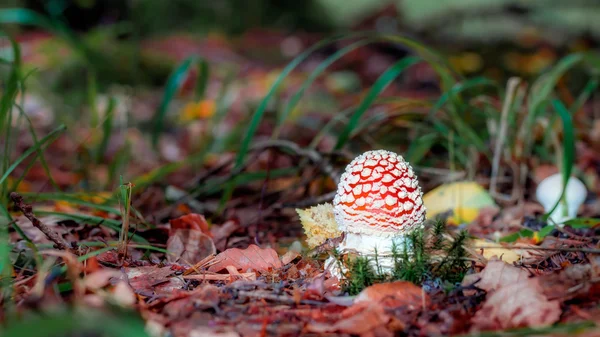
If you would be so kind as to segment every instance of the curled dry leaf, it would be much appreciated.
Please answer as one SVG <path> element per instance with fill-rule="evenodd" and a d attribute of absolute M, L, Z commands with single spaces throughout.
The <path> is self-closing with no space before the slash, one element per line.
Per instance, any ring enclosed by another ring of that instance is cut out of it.
<path fill-rule="evenodd" d="M 314 248 L 322 244 L 328 239 L 334 238 L 340 236 L 341 232 L 338 228 L 333 211 L 333 205 L 329 203 L 325 203 L 306 209 L 296 209 L 307 238 L 306 240 L 309 247 Z"/>
<path fill-rule="evenodd" d="M 218 272 L 225 269 L 229 266 L 233 266 L 243 273 L 251 269 L 251 270 L 259 272 L 266 272 L 272 269 L 277 269 L 282 267 L 282 264 L 276 252 L 270 248 L 261 248 L 253 244 L 245 249 L 231 248 L 217 255 L 215 258 L 216 263 L 209 268 L 209 271 L 214 272 Z"/>
<path fill-rule="evenodd" d="M 167 242 L 167 249 L 169 252 L 167 258 L 169 262 L 175 262 L 187 265 L 192 265 L 211 255 L 216 254 L 216 247 L 211 237 L 197 230 L 187 229 L 179 229 L 174 232 L 174 235 L 170 236 Z"/>
<path fill-rule="evenodd" d="M 169 262 L 176 262 L 188 265 L 192 265 L 197 262 L 211 255 L 216 254 L 216 249 L 207 221 L 203 215 L 191 213 L 169 221 L 171 226 L 167 243 L 167 249 L 169 252 L 167 258 Z"/>

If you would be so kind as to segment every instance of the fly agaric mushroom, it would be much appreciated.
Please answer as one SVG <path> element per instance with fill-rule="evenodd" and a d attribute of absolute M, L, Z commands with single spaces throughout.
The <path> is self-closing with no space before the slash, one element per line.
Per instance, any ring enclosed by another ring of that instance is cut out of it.
<path fill-rule="evenodd" d="M 578 209 L 585 200 L 587 195 L 587 191 L 585 185 L 577 177 L 570 177 L 567 183 L 567 187 L 565 193 L 565 204 L 561 201 L 552 212 L 549 217 L 554 223 L 559 224 L 576 217 Z M 558 173 L 544 179 L 538 186 L 536 192 L 536 197 L 545 209 L 546 213 L 551 211 L 553 206 L 560 200 L 563 187 L 562 174 Z"/>
<path fill-rule="evenodd" d="M 371 261 L 375 261 L 375 254 L 377 254 L 377 262 L 382 271 L 387 272 L 393 268 L 394 261 L 391 256 L 393 245 L 402 250 L 404 239 L 407 234 L 417 228 L 421 227 L 425 218 L 425 207 L 422 201 L 422 193 L 416 176 L 410 164 L 401 156 L 393 152 L 382 150 L 366 152 L 354 159 L 347 167 L 341 178 L 336 195 L 333 201 L 335 218 L 340 231 L 344 232 L 344 238 L 339 248 L 341 252 L 354 250 L 358 255 L 372 257 Z M 340 274 L 331 268 L 338 264 L 328 260 L 327 267 L 335 276 Z"/>

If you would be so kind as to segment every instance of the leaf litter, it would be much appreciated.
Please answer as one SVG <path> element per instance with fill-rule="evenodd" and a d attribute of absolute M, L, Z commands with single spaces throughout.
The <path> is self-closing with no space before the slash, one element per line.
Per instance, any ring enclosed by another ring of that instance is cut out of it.
<path fill-rule="evenodd" d="M 138 129 L 129 127 L 110 139 L 105 159 L 114 159 L 125 144 L 132 144 L 131 165 L 126 165 L 125 176 L 138 178 L 143 191 L 131 200 L 137 215 L 129 217 L 134 225 L 127 238 L 127 255 L 117 253 L 121 215 L 93 207 L 94 203 L 119 209 L 108 191 L 97 194 L 108 196 L 109 202 L 91 201 L 92 206 L 57 200 L 32 202 L 32 213 L 63 241 L 71 252 L 54 250 L 54 242 L 15 208 L 9 209 L 21 231 L 37 246 L 32 246 L 14 229 L 8 234 L 14 246 L 13 291 L 11 299 L 21 312 L 71 305 L 106 310 L 116 306 L 137 312 L 144 319 L 145 333 L 151 336 L 283 336 L 313 335 L 408 336 L 477 334 L 492 331 L 507 335 L 576 333 L 580 323 L 599 325 L 600 273 L 597 225 L 557 227 L 544 237 L 537 236 L 542 226 L 536 219 L 544 210 L 530 199 L 508 207 L 497 207 L 480 187 L 469 204 L 459 206 L 451 233 L 465 227 L 476 239 L 468 242 L 468 274 L 455 285 L 432 279 L 422 284 L 400 281 L 370 284 L 355 296 L 347 295 L 340 280 L 324 271 L 322 257 L 340 233 L 334 227 L 325 196 L 336 187 L 327 167 L 341 168 L 351 155 L 330 150 L 337 140 L 330 134 L 321 134 L 322 141 L 308 151 L 280 150 L 274 145 L 252 148 L 249 163 L 239 172 L 232 172 L 234 152 L 208 155 L 201 168 L 183 166 L 162 177 L 156 168 L 167 168 L 198 151 L 197 139 L 213 126 L 207 120 L 218 113 L 215 93 L 225 79 L 212 77 L 204 100 L 190 100 L 182 88 L 183 123 L 170 125 L 178 131 L 164 135 L 157 154 Z M 219 133 L 235 130 L 244 118 L 248 103 L 254 104 L 265 95 L 274 79 L 272 69 L 233 50 L 229 44 L 207 39 L 217 47 L 203 48 L 186 37 L 173 36 L 143 44 L 147 50 L 165 52 L 183 60 L 190 54 L 185 50 L 208 51 L 207 58 L 215 63 L 236 62 L 245 66 L 231 96 L 231 105 Z M 91 150 L 87 142 L 63 136 L 45 150 L 48 157 L 53 159 L 50 173 L 61 188 L 89 183 L 104 191 L 113 189 L 108 166 L 90 163 L 89 172 L 71 172 L 65 154 Z M 318 132 L 310 123 L 329 121 L 332 117 L 314 113 L 322 108 L 316 98 L 313 106 L 304 107 L 307 118 L 295 116 L 301 127 L 286 125 L 282 133 L 307 150 Z M 366 59 L 383 60 L 378 68 L 393 64 L 377 48 L 366 48 L 360 58 L 344 57 L 341 64 L 353 64 L 360 78 L 377 78 Z M 48 178 L 43 167 L 35 164 L 26 176 L 29 202 L 40 191 L 48 191 Z M 408 85 L 393 83 L 383 97 L 438 97 L 426 92 L 416 92 Z M 305 78 L 307 69 L 292 73 L 281 89 L 284 96 L 290 96 Z M 451 171 L 423 171 L 426 190 L 433 190 Z M 344 103 L 335 111 L 354 106 L 357 95 L 337 88 L 332 96 Z M 331 81 L 317 80 L 307 94 L 313 99 L 330 91 Z M 427 65 L 419 65 L 420 75 L 413 69 L 408 75 L 426 82 L 437 76 Z M 220 206 L 225 184 L 232 181 L 239 183 L 224 210 Z M 583 144 L 585 157 L 580 164 L 585 170 L 596 165 L 594 150 Z M 267 118 L 258 130 L 261 137 L 269 138 L 275 122 Z M 134 98 L 140 107 L 159 103 L 145 92 Z M 533 172 L 537 180 L 558 169 L 541 165 Z M 514 242 L 497 243 L 498 239 L 528 229 L 533 235 L 518 235 Z M 357 144 L 379 142 L 357 131 Z M 33 142 L 25 136 L 15 149 L 22 152 Z M 600 213 L 587 204 L 583 214 L 592 218 Z M 140 121 L 148 120 L 153 113 L 134 111 Z M 76 133 L 87 134 L 86 128 L 78 124 Z M 227 149 L 227 140 L 214 146 Z M 310 250 L 303 249 L 306 233 Z M 387 118 L 399 126 L 404 120 Z M 303 204 L 323 206 L 308 210 Z M 98 181 L 90 181 L 89 176 L 97 175 Z"/>

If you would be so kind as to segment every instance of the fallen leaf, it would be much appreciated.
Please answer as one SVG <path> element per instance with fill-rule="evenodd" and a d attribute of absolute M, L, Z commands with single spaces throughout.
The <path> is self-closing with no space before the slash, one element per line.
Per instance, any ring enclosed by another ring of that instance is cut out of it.
<path fill-rule="evenodd" d="M 177 218 L 169 220 L 171 227 L 171 231 L 186 229 L 197 230 L 202 232 L 212 237 L 209 227 L 208 223 L 203 215 L 194 213 L 192 213 Z"/>
<path fill-rule="evenodd" d="M 477 287 L 488 292 L 495 290 L 505 285 L 517 283 L 526 281 L 529 276 L 529 272 L 511 265 L 499 260 L 490 260 L 482 272 L 465 276 L 463 280 L 462 284 L 466 286 L 474 283 L 479 280 L 476 284 Z"/>
<path fill-rule="evenodd" d="M 491 260 L 481 273 L 466 276 L 463 280 L 463 285 L 469 285 L 479 280 L 476 286 L 488 292 L 487 297 L 482 307 L 472 319 L 473 330 L 505 329 L 523 327 L 541 327 L 550 325 L 558 321 L 561 314 L 559 301 L 549 301 L 544 294 L 538 279 L 529 277 L 530 273 L 524 270 L 498 260 Z"/>
<path fill-rule="evenodd" d="M 283 265 L 286 265 L 294 260 L 301 255 L 299 252 L 292 250 L 290 250 L 284 254 L 281 259 Z"/>
<path fill-rule="evenodd" d="M 193 265 L 197 262 L 202 260 L 207 257 L 216 254 L 216 247 L 211 237 L 198 230 L 192 229 L 177 229 L 169 238 L 167 242 L 167 249 L 169 252 L 167 258 L 169 262 L 176 262 L 187 265 Z"/>
<path fill-rule="evenodd" d="M 101 269 L 89 274 L 83 279 L 83 283 L 86 289 L 93 290 L 101 289 L 109 284 L 111 278 L 119 278 L 123 275 L 120 271 L 113 269 Z"/>
<path fill-rule="evenodd" d="M 125 270 L 131 287 L 135 293 L 142 294 L 151 294 L 160 293 L 167 294 L 176 289 L 181 289 L 183 285 L 183 281 L 179 278 L 170 276 L 173 272 L 170 267 L 164 267 L 160 268 L 156 266 L 147 266 L 149 267 L 127 268 Z"/>
<path fill-rule="evenodd" d="M 497 207 L 494 201 L 487 191 L 481 187 L 478 183 L 470 181 L 461 181 L 442 185 L 430 191 L 423 196 L 423 202 L 427 209 L 427 217 L 432 218 L 438 215 L 450 211 L 454 211 L 449 221 L 455 224 L 469 223 L 477 217 L 482 208 Z"/>
<path fill-rule="evenodd" d="M 382 304 L 387 308 L 395 308 L 403 306 L 407 306 L 413 309 L 421 306 L 429 301 L 427 295 L 421 288 L 410 282 L 404 281 L 395 281 L 397 282 L 383 283 L 379 283 L 368 287 L 359 293 L 355 299 L 355 303 L 367 302 L 370 303 L 378 303 Z"/>
<path fill-rule="evenodd" d="M 306 241 L 309 247 L 313 248 L 323 243 L 328 239 L 334 238 L 339 236 L 342 234 L 338 227 L 334 217 L 333 208 L 332 204 L 326 203 L 306 209 L 296 209 L 305 233 L 307 237 Z"/>
<path fill-rule="evenodd" d="M 350 315 L 343 315 L 346 316 L 333 324 L 326 322 L 313 322 L 308 324 L 306 328 L 308 331 L 316 333 L 330 333 L 334 332 L 349 333 L 353 335 L 358 335 L 369 332 L 378 327 L 386 324 L 390 321 L 390 316 L 386 314 L 384 308 L 379 305 L 372 305 L 366 302 L 352 307 L 354 312 Z"/>
<path fill-rule="evenodd" d="M 481 239 L 475 239 L 471 241 L 473 246 L 472 246 L 476 253 L 481 255 L 488 260 L 495 258 L 500 259 L 507 263 L 511 263 L 519 261 L 524 258 L 527 258 L 531 256 L 531 250 L 527 250 L 528 247 L 536 247 L 535 245 L 518 243 L 516 244 L 497 243 Z"/>
<path fill-rule="evenodd" d="M 222 251 L 226 249 L 226 245 L 229 238 L 234 232 L 240 228 L 240 225 L 237 221 L 229 220 L 224 223 L 220 225 L 212 225 L 211 231 L 214 243 L 218 250 Z"/>
<path fill-rule="evenodd" d="M 250 269 L 260 272 L 266 272 L 272 269 L 277 269 L 282 267 L 282 264 L 276 252 L 270 248 L 261 248 L 253 244 L 246 249 L 230 248 L 219 254 L 215 258 L 216 263 L 207 269 L 212 272 L 218 272 L 225 269 L 229 266 L 233 266 L 243 273 L 248 271 Z"/>
<path fill-rule="evenodd" d="M 482 307 L 475 315 L 472 320 L 473 326 L 472 330 L 488 330 L 507 329 L 523 327 L 543 327 L 551 325 L 559 320 L 561 313 L 560 305 L 559 301 L 549 301 L 542 293 L 542 288 L 536 278 L 532 278 L 505 284 L 493 292 L 487 298 Z"/>

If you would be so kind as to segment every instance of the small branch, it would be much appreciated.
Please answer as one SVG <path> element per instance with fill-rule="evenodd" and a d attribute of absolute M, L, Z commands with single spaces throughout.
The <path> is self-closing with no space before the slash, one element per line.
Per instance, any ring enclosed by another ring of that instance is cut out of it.
<path fill-rule="evenodd" d="M 67 251 L 71 251 L 71 245 L 59 235 L 55 232 L 51 230 L 48 226 L 43 223 L 33 214 L 31 205 L 25 203 L 22 196 L 15 192 L 12 192 L 10 195 L 11 200 L 13 201 L 15 205 L 32 224 L 46 235 L 47 238 L 51 240 L 55 244 L 56 248 Z"/>
<path fill-rule="evenodd" d="M 505 246 L 507 247 L 501 246 L 481 246 L 473 248 L 476 250 L 485 249 L 496 249 L 501 248 L 499 249 L 518 250 L 531 250 L 546 251 L 569 252 L 576 252 L 592 254 L 600 254 L 600 249 L 586 248 L 573 248 L 567 247 L 563 248 L 543 247 L 517 247 Z"/>

